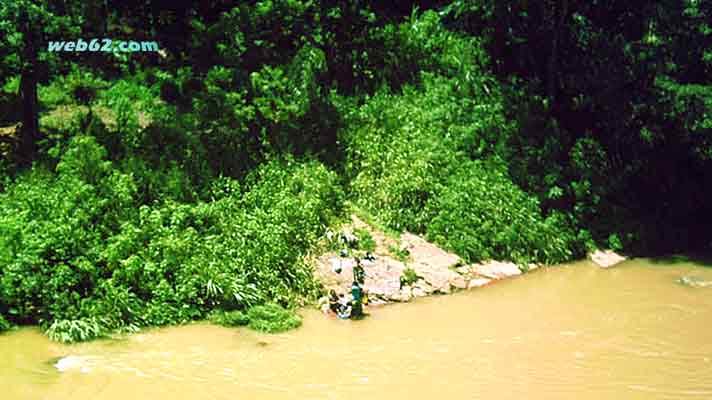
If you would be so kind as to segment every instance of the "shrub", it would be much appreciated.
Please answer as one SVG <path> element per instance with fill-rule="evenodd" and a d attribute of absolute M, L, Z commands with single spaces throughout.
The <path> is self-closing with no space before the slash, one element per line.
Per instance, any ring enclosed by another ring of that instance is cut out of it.
<path fill-rule="evenodd" d="M 420 277 L 417 275 L 416 271 L 409 267 L 404 270 L 402 275 L 401 278 L 401 284 L 404 285 L 411 285 L 417 282 Z"/>
<path fill-rule="evenodd" d="M 389 251 L 400 261 L 405 263 L 408 259 L 410 255 L 409 249 L 405 248 L 401 248 L 394 246 L 389 246 Z"/>
<path fill-rule="evenodd" d="M 143 82 L 137 80 L 123 79 L 115 82 L 109 87 L 101 92 L 99 99 L 100 102 L 110 108 L 114 108 L 117 102 L 126 100 L 131 104 L 134 111 L 148 111 L 159 101 L 159 85 L 148 86 Z"/>
<path fill-rule="evenodd" d="M 68 105 L 76 103 L 73 94 L 81 87 L 80 91 L 96 93 L 98 91 L 107 87 L 108 83 L 99 77 L 95 76 L 91 71 L 83 70 L 75 65 L 73 65 L 69 73 L 65 75 L 59 75 L 47 85 L 40 85 L 38 88 L 38 98 L 42 108 L 49 109 L 62 105 Z"/>
<path fill-rule="evenodd" d="M 529 196 L 512 183 L 503 172 L 492 166 L 486 168 L 479 163 L 472 162 L 464 166 L 460 173 L 454 175 L 439 197 L 428 204 L 429 211 L 433 216 L 427 227 L 428 238 L 460 254 L 468 263 L 491 258 L 506 259 L 524 263 L 534 261 L 549 263 L 559 262 L 569 259 L 572 255 L 570 249 L 572 238 L 567 232 L 564 223 L 553 217 L 547 220 L 542 218 L 538 202 L 535 197 Z"/>
<path fill-rule="evenodd" d="M 96 318 L 86 318 L 88 319 L 70 320 L 57 320 L 53 322 L 46 332 L 46 333 L 51 340 L 65 343 L 86 341 L 102 337 L 106 334 L 105 330 L 100 321 Z"/>
<path fill-rule="evenodd" d="M 10 329 L 11 328 L 11 324 L 0 314 L 0 332 L 6 331 Z"/>
<path fill-rule="evenodd" d="M 357 237 L 357 241 L 359 249 L 365 251 L 371 252 L 375 251 L 376 247 L 376 243 L 371 234 L 368 230 L 364 229 L 357 228 L 354 232 L 355 236 Z"/>
<path fill-rule="evenodd" d="M 215 198 L 209 202 L 182 203 L 168 198 L 146 204 L 141 196 L 142 177 L 120 171 L 122 164 L 106 161 L 106 152 L 91 136 L 81 135 L 72 139 L 61 156 L 54 173 L 39 167 L 19 176 L 0 196 L 0 304 L 15 321 L 57 323 L 49 332 L 62 340 L 84 340 L 112 330 L 134 330 L 140 326 L 173 324 L 203 318 L 213 309 L 232 310 L 246 308 L 272 300 L 292 305 L 297 297 L 315 295 L 319 287 L 303 257 L 341 210 L 343 197 L 336 175 L 316 161 L 275 160 L 257 169 L 243 186 L 227 177 L 220 180 L 211 191 Z M 145 168 L 145 178 L 153 179 L 162 172 Z M 167 182 L 156 179 L 157 185 L 169 188 Z"/>
<path fill-rule="evenodd" d="M 270 333 L 277 333 L 300 327 L 303 320 L 298 315 L 276 304 L 271 303 L 264 305 L 256 306 L 249 309 L 247 313 L 249 320 L 248 327 L 254 330 Z"/>
<path fill-rule="evenodd" d="M 239 326 L 243 326 L 247 325 L 250 321 L 248 316 L 242 311 L 237 310 L 233 311 L 222 311 L 216 312 L 211 314 L 210 319 L 213 322 L 220 325 L 231 327 Z"/>

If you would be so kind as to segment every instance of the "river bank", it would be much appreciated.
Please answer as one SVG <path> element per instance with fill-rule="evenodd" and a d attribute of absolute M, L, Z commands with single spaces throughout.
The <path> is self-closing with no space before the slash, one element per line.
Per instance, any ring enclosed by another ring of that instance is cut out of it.
<path fill-rule="evenodd" d="M 355 232 L 366 231 L 374 241 L 371 260 L 361 258 L 360 262 L 365 271 L 365 280 L 363 288 L 367 291 L 371 305 L 382 305 L 395 302 L 407 302 L 416 298 L 482 287 L 538 269 L 543 265 L 533 263 L 523 266 L 510 262 L 493 260 L 471 264 L 467 264 L 456 254 L 449 252 L 417 235 L 406 232 L 397 237 L 389 235 L 367 223 L 357 215 L 351 215 L 350 222 L 341 227 L 335 236 L 357 240 Z M 313 261 L 315 275 L 328 291 L 333 290 L 339 293 L 349 293 L 353 278 L 353 268 L 357 265 L 356 256 L 345 256 L 336 250 L 325 252 Z M 589 254 L 588 258 L 601 268 L 610 268 L 626 260 L 627 258 L 610 250 L 601 250 Z M 317 304 L 323 311 L 327 299 L 323 296 Z"/>

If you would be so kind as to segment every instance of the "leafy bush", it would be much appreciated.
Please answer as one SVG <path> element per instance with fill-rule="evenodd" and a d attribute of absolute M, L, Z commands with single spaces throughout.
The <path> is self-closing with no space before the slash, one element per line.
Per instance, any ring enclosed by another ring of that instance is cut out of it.
<path fill-rule="evenodd" d="M 141 78 L 127 79 L 118 80 L 106 89 L 102 91 L 99 97 L 99 102 L 113 109 L 117 101 L 127 100 L 132 104 L 132 108 L 136 111 L 148 111 L 155 105 L 159 99 L 159 89 L 158 85 L 147 85 Z"/>
<path fill-rule="evenodd" d="M 60 340 L 91 338 L 105 331 L 134 329 L 141 326 L 172 324 L 203 318 L 213 309 L 231 310 L 253 306 L 271 300 L 290 305 L 299 297 L 318 293 L 318 286 L 303 258 L 333 218 L 339 214 L 343 197 L 336 175 L 317 162 L 273 161 L 257 169 L 247 180 L 244 192 L 239 184 L 225 177 L 211 188 L 213 200 L 209 202 L 181 203 L 171 199 L 145 204 L 135 174 L 120 172 L 121 164 L 106 160 L 106 152 L 92 136 L 81 135 L 72 139 L 53 173 L 38 166 L 12 183 L 0 197 L 0 302 L 14 322 L 58 323 L 50 331 Z M 104 318 L 95 324 L 93 318 Z M 146 177 L 154 176 L 147 170 Z"/>
<path fill-rule="evenodd" d="M 302 322 L 301 318 L 293 312 L 273 303 L 260 305 L 249 308 L 246 312 L 237 310 L 231 311 L 218 311 L 211 314 L 210 318 L 212 322 L 228 327 L 247 326 L 251 329 L 263 332 L 275 333 L 281 332 L 299 327 Z"/>
<path fill-rule="evenodd" d="M 377 48 L 382 47 L 382 54 L 372 54 L 379 64 L 375 72 L 381 80 L 387 82 L 393 90 L 398 91 L 405 85 L 420 82 L 424 72 L 437 74 L 444 77 L 456 79 L 459 84 L 459 94 L 474 98 L 486 90 L 484 83 L 493 88 L 497 85 L 492 74 L 482 73 L 489 63 L 489 58 L 480 38 L 461 35 L 444 28 L 439 14 L 431 9 L 419 15 L 415 11 L 401 25 L 388 24 L 381 28 L 374 30 L 373 37 Z"/>
<path fill-rule="evenodd" d="M 11 324 L 0 314 L 0 332 L 6 331 L 10 329 L 11 328 Z"/>
<path fill-rule="evenodd" d="M 396 246 L 389 246 L 389 250 L 396 258 L 402 262 L 406 262 L 410 256 L 410 251 L 406 248 L 400 248 Z"/>
<path fill-rule="evenodd" d="M 68 74 L 64 75 L 59 75 L 47 85 L 40 85 L 38 88 L 38 98 L 42 107 L 49 109 L 62 105 L 68 105 L 76 103 L 73 95 L 80 87 L 85 91 L 96 92 L 107 87 L 108 83 L 90 71 L 81 69 L 74 64 Z"/>
<path fill-rule="evenodd" d="M 354 230 L 354 233 L 357 238 L 358 248 L 361 250 L 371 252 L 375 251 L 376 247 L 376 243 L 371 234 L 368 230 L 358 228 Z"/>
<path fill-rule="evenodd" d="M 214 323 L 228 327 L 243 326 L 247 325 L 250 321 L 248 316 L 243 311 L 235 310 L 233 311 L 219 311 L 211 314 L 210 319 Z"/>
<path fill-rule="evenodd" d="M 410 285 L 412 285 L 417 282 L 420 278 L 417 274 L 416 271 L 409 267 L 404 270 L 402 275 L 401 278 L 401 284 L 405 286 Z"/>
<path fill-rule="evenodd" d="M 485 167 L 478 163 L 472 162 L 465 165 L 459 174 L 454 175 L 439 197 L 428 204 L 427 208 L 433 216 L 427 227 L 428 237 L 461 255 L 469 262 L 492 258 L 506 259 L 524 263 L 534 261 L 549 263 L 561 262 L 571 257 L 570 243 L 573 239 L 571 233 L 567 232 L 565 224 L 554 217 L 544 220 L 541 216 L 538 201 L 522 191 L 507 178 L 505 173 L 493 166 Z"/>
<path fill-rule="evenodd" d="M 106 276 L 106 271 L 100 268 L 99 250 L 119 223 L 133 214 L 135 189 L 131 177 L 114 170 L 102 159 L 104 152 L 89 136 L 75 137 L 57 167 L 57 175 L 36 168 L 28 174 L 21 176 L 0 195 L 0 276 L 0 302 L 8 307 L 8 315 L 13 319 L 33 321 L 55 319 L 76 319 L 81 316 L 79 308 L 84 299 L 94 295 L 95 283 Z"/>
<path fill-rule="evenodd" d="M 86 341 L 95 339 L 104 336 L 106 332 L 100 321 L 96 318 L 91 318 L 75 320 L 55 320 L 47 330 L 46 333 L 51 340 L 66 343 Z"/>
<path fill-rule="evenodd" d="M 270 333 L 278 333 L 299 327 L 302 323 L 302 318 L 291 311 L 273 303 L 253 307 L 248 310 L 247 314 L 249 321 L 248 327 L 254 330 Z"/>

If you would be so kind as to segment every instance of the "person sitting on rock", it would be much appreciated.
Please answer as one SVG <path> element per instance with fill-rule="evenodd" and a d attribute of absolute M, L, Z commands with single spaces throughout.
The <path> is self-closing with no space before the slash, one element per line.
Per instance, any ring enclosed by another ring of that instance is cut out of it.
<path fill-rule="evenodd" d="M 329 293 L 329 310 L 330 310 L 336 314 L 338 314 L 340 309 L 339 296 L 337 296 L 336 291 L 332 288 Z"/>
<path fill-rule="evenodd" d="M 339 298 L 337 315 L 339 318 L 346 319 L 350 318 L 352 314 L 352 302 L 343 294 L 339 294 Z"/>

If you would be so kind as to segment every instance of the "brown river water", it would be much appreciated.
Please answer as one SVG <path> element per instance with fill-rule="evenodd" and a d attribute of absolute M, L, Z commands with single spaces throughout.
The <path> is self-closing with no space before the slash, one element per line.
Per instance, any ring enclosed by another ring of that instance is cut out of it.
<path fill-rule="evenodd" d="M 279 335 L 260 334 L 244 329 L 228 329 L 203 323 L 144 331 L 120 340 L 108 340 L 72 345 L 52 343 L 37 330 L 28 328 L 0 336 L 0 398 L 4 400 L 27 399 L 377 399 L 585 399 L 712 399 L 712 288 L 690 288 L 674 282 L 682 275 L 693 275 L 712 280 L 712 269 L 688 262 L 633 260 L 609 270 L 598 269 L 587 262 L 549 268 L 485 288 L 369 310 L 372 316 L 362 321 L 345 321 L 326 318 L 317 311 L 303 310 L 304 324 L 300 329 Z M 55 366 L 59 356 L 78 361 L 61 373 Z"/>

